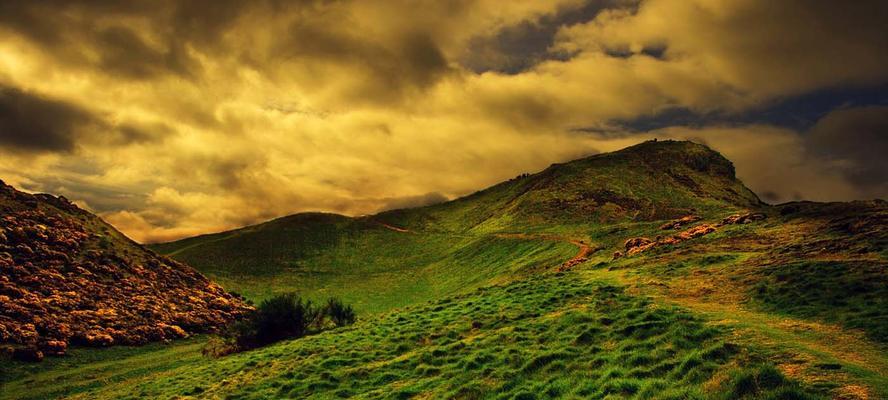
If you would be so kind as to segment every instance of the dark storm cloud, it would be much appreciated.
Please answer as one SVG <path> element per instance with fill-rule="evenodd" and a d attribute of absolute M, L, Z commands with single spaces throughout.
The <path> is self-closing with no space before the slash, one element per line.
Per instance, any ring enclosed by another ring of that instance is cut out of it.
<path fill-rule="evenodd" d="M 75 151 L 80 144 L 99 144 L 119 146 L 157 141 L 169 136 L 174 130 L 162 122 L 152 124 L 128 122 L 113 124 L 106 121 L 104 117 L 83 108 L 79 105 L 10 87 L 0 85 L 0 146 L 21 153 L 70 153 Z"/>
<path fill-rule="evenodd" d="M 0 28 L 19 35 L 37 44 L 51 56 L 67 64 L 84 68 L 97 68 L 107 74 L 125 78 L 144 79 L 167 74 L 186 75 L 194 63 L 186 53 L 180 42 L 176 42 L 171 34 L 163 35 L 163 48 L 152 47 L 124 22 L 128 18 L 147 19 L 153 22 L 157 21 L 167 5 L 159 2 L 153 6 L 150 2 L 138 1 L 132 2 L 92 1 L 73 2 L 36 0 L 38 1 L 11 1 L 0 5 Z"/>
<path fill-rule="evenodd" d="M 284 40 L 276 45 L 271 58 L 278 61 L 305 63 L 311 65 L 331 64 L 338 67 L 346 66 L 354 74 L 366 77 L 345 95 L 356 101 L 385 102 L 398 99 L 410 88 L 428 88 L 446 75 L 454 72 L 440 48 L 430 34 L 421 30 L 404 33 L 386 41 L 364 35 L 359 31 L 337 28 L 342 24 L 348 24 L 347 16 L 335 13 L 317 12 L 306 13 L 306 17 L 297 19 L 289 27 Z"/>
<path fill-rule="evenodd" d="M 888 135 L 888 106 L 871 106 L 836 110 L 819 121 L 808 133 L 806 139 L 809 151 L 816 156 L 843 172 L 851 182 L 859 186 L 861 192 L 873 196 L 888 198 Z"/>
<path fill-rule="evenodd" d="M 217 44 L 220 36 L 245 8 L 259 3 L 227 0 L 211 1 L 202 0 L 186 1 L 65 1 L 45 0 L 23 1 L 12 0 L 0 3 L 0 28 L 19 35 L 37 44 L 61 61 L 86 68 L 97 68 L 109 75 L 135 79 L 148 79 L 166 75 L 195 76 L 199 65 L 186 50 L 187 43 L 205 47 Z M 149 32 L 155 41 L 150 45 L 138 31 L 129 27 L 132 21 L 148 22 L 149 26 L 157 28 Z"/>
<path fill-rule="evenodd" d="M 186 54 L 185 50 L 181 45 L 173 44 L 166 50 L 159 50 L 149 47 L 134 31 L 121 27 L 113 27 L 96 32 L 94 42 L 100 50 L 100 56 L 99 67 L 108 72 L 124 77 L 136 79 L 145 79 L 166 74 L 187 75 L 196 67 L 195 62 Z"/>
<path fill-rule="evenodd" d="M 78 132 L 98 123 L 97 119 L 91 114 L 75 105 L 63 101 L 50 99 L 15 88 L 0 86 L 0 146 L 26 152 L 70 152 L 74 150 L 77 142 Z"/>
<path fill-rule="evenodd" d="M 398 92 L 405 86 L 427 87 L 449 70 L 446 58 L 428 32 L 419 31 L 403 35 L 396 43 L 388 44 L 346 29 L 348 14 L 328 7 L 341 1 L 261 1 L 249 2 L 229 0 L 215 1 L 197 0 L 193 1 L 127 2 L 90 2 L 14 1 L 0 4 L 0 26 L 40 45 L 55 57 L 72 64 L 99 69 L 110 75 L 135 79 L 147 79 L 170 75 L 197 77 L 201 67 L 185 46 L 192 45 L 202 52 L 239 54 L 254 65 L 262 67 L 269 63 L 267 59 L 254 59 L 249 49 L 228 47 L 224 36 L 241 17 L 252 14 L 295 18 L 288 31 L 275 33 L 279 38 L 273 51 L 262 55 L 280 61 L 296 58 L 323 60 L 364 67 L 368 75 L 379 84 L 373 90 L 387 86 Z M 148 21 L 151 30 L 143 33 L 121 21 L 129 18 Z"/>
<path fill-rule="evenodd" d="M 888 105 L 888 84 L 869 87 L 835 87 L 794 96 L 777 99 L 753 108 L 734 112 L 720 111 L 700 112 L 684 107 L 669 108 L 650 115 L 640 115 L 631 119 L 617 119 L 609 121 L 608 126 L 627 132 L 644 132 L 674 126 L 701 127 L 709 125 L 726 126 L 738 126 L 757 123 L 766 123 L 799 131 L 808 130 L 829 113 L 839 109 L 883 105 Z M 591 132 L 601 131 L 596 127 L 583 127 L 576 130 Z"/>
<path fill-rule="evenodd" d="M 517 74 L 544 60 L 569 58 L 570 54 L 559 52 L 549 52 L 559 29 L 573 25 L 590 21 L 603 10 L 619 6 L 629 8 L 637 6 L 637 1 L 602 0 L 587 0 L 582 6 L 562 8 L 554 14 L 545 15 L 535 21 L 527 20 L 504 28 L 492 36 L 476 37 L 470 42 L 468 50 L 462 61 L 465 66 L 476 73 L 490 71 Z"/>

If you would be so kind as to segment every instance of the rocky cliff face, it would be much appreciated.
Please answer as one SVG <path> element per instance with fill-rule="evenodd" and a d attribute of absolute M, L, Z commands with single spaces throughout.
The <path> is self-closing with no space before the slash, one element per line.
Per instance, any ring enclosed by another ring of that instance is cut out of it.
<path fill-rule="evenodd" d="M 246 305 L 188 266 L 158 255 L 130 240 L 97 217 L 77 207 L 62 197 L 26 194 L 0 182 L 0 342 L 24 346 L 50 354 L 63 354 L 69 343 L 96 346 L 144 343 L 182 337 L 190 333 L 211 331 L 229 322 L 248 309 Z"/>

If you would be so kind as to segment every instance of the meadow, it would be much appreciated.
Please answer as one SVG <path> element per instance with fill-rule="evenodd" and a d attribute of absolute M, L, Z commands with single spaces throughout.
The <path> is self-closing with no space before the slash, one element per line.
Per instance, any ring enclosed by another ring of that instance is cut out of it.
<path fill-rule="evenodd" d="M 110 362 L 114 370 L 129 368 L 133 370 L 103 377 L 101 388 L 84 383 L 62 392 L 74 398 L 215 398 L 238 399 L 286 398 L 488 398 L 525 399 L 559 397 L 578 398 L 694 399 L 797 399 L 818 398 L 778 372 L 754 347 L 733 343 L 726 328 L 712 325 L 681 308 L 657 303 L 643 296 L 632 296 L 619 286 L 583 281 L 575 272 L 547 274 L 507 284 L 492 286 L 365 319 L 353 326 L 218 359 L 194 356 L 200 338 L 166 347 L 134 350 L 110 349 L 86 371 L 102 375 L 97 366 Z M 29 385 L 7 387 L 6 398 L 29 398 L 29 386 L 44 387 L 57 377 L 59 366 L 48 365 L 28 371 Z M 164 358 L 178 355 L 179 349 L 185 354 L 174 364 Z"/>

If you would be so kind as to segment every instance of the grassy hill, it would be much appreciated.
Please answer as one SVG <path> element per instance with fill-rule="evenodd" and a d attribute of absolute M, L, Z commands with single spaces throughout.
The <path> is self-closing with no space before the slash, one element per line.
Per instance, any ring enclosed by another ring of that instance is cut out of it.
<path fill-rule="evenodd" d="M 767 364 L 765 352 L 729 342 L 726 328 L 711 326 L 682 309 L 656 304 L 611 285 L 585 281 L 573 272 L 490 287 L 364 320 L 355 326 L 220 359 L 183 358 L 183 362 L 164 364 L 161 370 L 124 375 L 119 368 L 133 365 L 138 354 L 107 360 L 117 368 L 117 375 L 100 368 L 83 368 L 113 383 L 97 387 L 88 384 L 68 389 L 73 398 L 218 398 L 243 399 L 292 398 L 508 398 L 524 399 L 553 397 L 682 399 L 745 398 L 807 399 L 806 391 Z M 46 372 L 32 379 L 41 393 L 60 394 L 50 391 L 59 375 Z M 21 386 L 14 385 L 9 390 L 25 392 Z M 160 353 L 173 353 L 174 349 L 161 349 Z"/>
<path fill-rule="evenodd" d="M 275 293 L 295 289 L 310 296 L 338 295 L 356 304 L 359 310 L 377 312 L 525 275 L 560 264 L 579 250 L 569 241 L 589 241 L 592 237 L 600 247 L 611 246 L 624 238 L 608 233 L 614 229 L 631 230 L 654 221 L 694 214 L 713 216 L 761 206 L 759 199 L 735 178 L 732 164 L 718 153 L 692 142 L 646 142 L 623 150 L 552 166 L 539 173 L 522 176 L 457 200 L 428 207 L 392 211 L 373 216 L 357 218 L 315 213 L 298 214 L 242 229 L 150 246 L 155 250 L 196 267 L 226 287 L 258 301 Z"/>
<path fill-rule="evenodd" d="M 300 214 L 241 229 L 151 247 L 194 266 L 224 286 L 256 300 L 291 289 L 315 299 L 337 294 L 359 308 L 357 325 L 214 360 L 200 355 L 201 337 L 163 347 L 72 351 L 72 357 L 36 366 L 15 364 L 0 368 L 1 398 L 356 398 L 407 398 L 792 399 L 888 399 L 888 202 L 763 204 L 735 178 L 730 162 L 711 150 L 693 143 L 660 141 L 553 166 L 540 173 L 522 176 L 451 202 L 357 218 L 325 214 Z"/>
<path fill-rule="evenodd" d="M 690 214 L 713 215 L 732 210 L 760 207 L 761 201 L 736 178 L 732 163 L 719 154 L 704 146 L 690 142 L 674 141 L 649 141 L 615 152 L 597 155 L 561 164 L 555 164 L 538 173 L 523 175 L 454 201 L 417 209 L 398 210 L 382 213 L 377 218 L 395 225 L 419 230 L 485 233 L 507 231 L 580 231 L 596 226 L 627 222 L 641 222 L 676 218 Z"/>

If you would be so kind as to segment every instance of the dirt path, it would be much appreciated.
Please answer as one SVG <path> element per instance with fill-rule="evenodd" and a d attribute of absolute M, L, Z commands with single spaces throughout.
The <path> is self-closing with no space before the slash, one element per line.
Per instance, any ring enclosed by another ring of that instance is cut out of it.
<path fill-rule="evenodd" d="M 398 227 L 379 221 L 373 221 L 384 227 L 390 230 L 402 233 L 411 233 L 411 231 L 407 229 Z"/>
<path fill-rule="evenodd" d="M 565 271 L 588 260 L 588 256 L 598 250 L 588 245 L 584 240 L 572 239 L 552 234 L 539 234 L 517 233 L 500 233 L 494 235 L 503 238 L 533 239 L 553 241 L 566 242 L 578 247 L 578 252 L 575 256 L 556 267 L 556 271 Z"/>
<path fill-rule="evenodd" d="M 557 269 L 559 271 L 565 271 L 570 269 L 577 265 L 587 261 L 589 255 L 593 253 L 595 249 L 591 247 L 583 241 L 579 240 L 569 240 L 568 242 L 578 247 L 578 253 L 572 258 L 568 260 L 561 264 Z"/>

